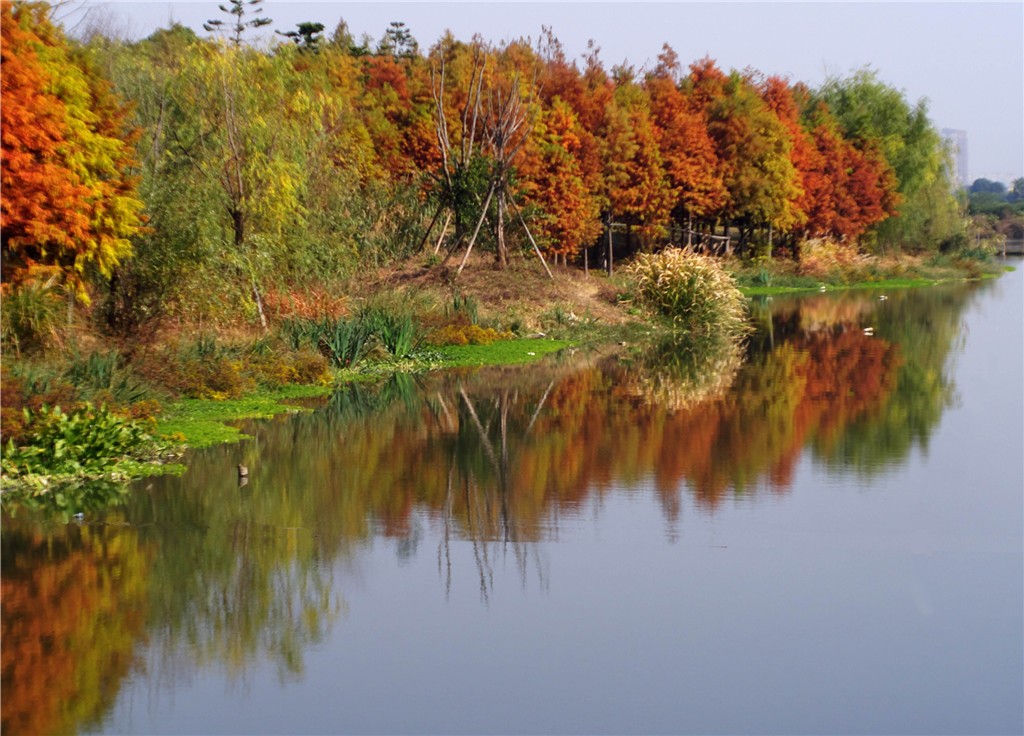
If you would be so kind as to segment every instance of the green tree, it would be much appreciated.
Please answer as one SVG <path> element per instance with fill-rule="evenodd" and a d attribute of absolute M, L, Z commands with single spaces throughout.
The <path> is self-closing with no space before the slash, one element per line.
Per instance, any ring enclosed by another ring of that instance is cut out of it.
<path fill-rule="evenodd" d="M 302 22 L 297 24 L 296 30 L 284 32 L 277 31 L 278 34 L 291 40 L 298 45 L 301 50 L 313 53 L 318 52 L 323 39 L 322 33 L 324 29 L 324 24 L 315 22 Z"/>
<path fill-rule="evenodd" d="M 140 195 L 146 204 L 147 228 L 133 238 L 134 256 L 114 269 L 103 309 L 107 328 L 116 334 L 140 336 L 148 334 L 176 304 L 186 298 L 193 309 L 201 302 L 196 294 L 215 301 L 224 291 L 201 283 L 218 251 L 214 244 L 218 238 L 215 183 L 206 178 L 186 154 L 200 127 L 198 112 L 190 103 L 183 69 L 189 56 L 206 53 L 206 44 L 191 30 L 176 23 L 132 45 L 119 45 L 107 50 L 112 80 L 121 95 L 133 100 L 132 123 L 142 131 L 136 144 Z"/>
<path fill-rule="evenodd" d="M 964 222 L 954 196 L 950 155 L 941 136 L 928 118 L 927 101 L 922 99 L 912 106 L 906 99 L 904 93 L 882 82 L 874 71 L 863 69 L 846 78 L 831 77 L 817 92 L 817 97 L 825 102 L 841 126 L 843 136 L 862 149 L 875 144 L 895 173 L 899 197 L 896 216 L 883 220 L 876 229 L 878 244 L 881 248 L 920 250 L 934 249 L 964 230 Z"/>
<path fill-rule="evenodd" d="M 417 42 L 403 22 L 393 21 L 385 32 L 377 48 L 377 54 L 384 55 L 391 55 L 396 59 L 412 57 L 418 54 L 419 48 Z"/>
<path fill-rule="evenodd" d="M 1013 179 L 1011 191 L 1008 196 L 1008 200 L 1014 202 L 1024 199 L 1024 177 Z"/>
<path fill-rule="evenodd" d="M 241 45 L 243 33 L 250 28 L 258 28 L 271 24 L 271 19 L 258 17 L 247 20 L 245 18 L 248 13 L 259 14 L 263 0 L 229 0 L 229 5 L 220 5 L 219 8 L 223 13 L 234 16 L 234 20 L 228 21 L 221 19 L 212 19 L 203 24 L 204 29 L 209 32 L 231 32 L 230 40 L 236 47 Z"/>
<path fill-rule="evenodd" d="M 970 193 L 993 193 L 1003 195 L 1007 194 L 1007 187 L 1002 182 L 992 181 L 986 178 L 979 178 L 973 182 L 969 189 Z"/>

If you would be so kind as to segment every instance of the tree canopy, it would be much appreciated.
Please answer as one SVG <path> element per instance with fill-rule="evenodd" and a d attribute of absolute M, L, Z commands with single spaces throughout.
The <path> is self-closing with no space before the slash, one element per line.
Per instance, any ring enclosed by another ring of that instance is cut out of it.
<path fill-rule="evenodd" d="M 257 0 L 230 0 L 206 26 L 208 39 L 175 25 L 134 43 L 93 37 L 86 45 L 66 39 L 45 4 L 3 1 L 3 248 L 6 282 L 43 266 L 61 271 L 85 296 L 87 288 L 116 291 L 128 285 L 206 298 L 211 313 L 242 309 L 259 316 L 265 295 L 289 284 L 331 278 L 359 267 L 408 257 L 418 246 L 456 244 L 483 215 L 494 225 L 479 236 L 486 249 L 525 247 L 524 233 L 501 226 L 516 215 L 500 194 L 485 203 L 488 179 L 499 174 L 543 249 L 567 263 L 626 227 L 633 236 L 629 247 L 653 247 L 691 233 L 731 233 L 748 253 L 766 255 L 807 238 L 831 238 L 870 248 L 936 249 L 962 229 L 946 150 L 922 100 L 914 104 L 868 69 L 828 80 L 818 89 L 753 70 L 724 71 L 709 57 L 684 65 L 668 45 L 650 70 L 605 66 L 594 43 L 580 61 L 569 60 L 551 28 L 536 41 L 514 40 L 498 46 L 446 36 L 424 50 L 404 23 L 392 22 L 379 39 L 355 39 L 342 19 L 326 40 L 322 22 L 305 21 L 259 45 L 249 44 L 245 33 L 271 24 Z M 502 105 L 511 110 L 512 99 L 525 124 L 523 141 L 498 152 L 493 144 Z M 432 214 L 445 196 L 453 206 L 454 230 Z M 436 97 L 442 61 L 445 76 L 443 98 Z"/>

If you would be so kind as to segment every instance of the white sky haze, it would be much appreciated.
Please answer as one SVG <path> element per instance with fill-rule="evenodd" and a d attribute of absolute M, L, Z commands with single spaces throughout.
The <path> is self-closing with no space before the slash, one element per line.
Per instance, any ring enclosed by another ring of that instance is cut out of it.
<path fill-rule="evenodd" d="M 708 54 L 725 70 L 752 67 L 766 74 L 781 74 L 816 87 L 829 75 L 845 75 L 866 65 L 877 71 L 881 80 L 905 92 L 910 103 L 927 97 L 930 116 L 936 127 L 968 131 L 969 181 L 982 177 L 1008 182 L 1024 174 L 1024 2 L 761 2 L 668 2 L 646 3 L 598 2 L 547 3 L 543 2 L 336 2 L 301 0 L 264 0 L 261 15 L 273 19 L 273 25 L 260 30 L 265 41 L 273 38 L 267 29 L 292 30 L 299 21 L 321 21 L 329 33 L 343 17 L 356 39 L 365 33 L 378 40 L 391 21 L 403 21 L 423 48 L 433 45 L 447 28 L 459 39 L 468 40 L 475 32 L 494 42 L 529 36 L 535 39 L 543 26 L 550 26 L 571 58 L 579 59 L 593 38 L 607 67 L 626 61 L 639 68 L 653 63 L 665 42 L 673 46 L 684 66 Z M 223 16 L 216 0 L 133 0 L 117 2 L 87 2 L 132 37 L 140 38 L 175 20 L 203 34 L 202 22 Z"/>

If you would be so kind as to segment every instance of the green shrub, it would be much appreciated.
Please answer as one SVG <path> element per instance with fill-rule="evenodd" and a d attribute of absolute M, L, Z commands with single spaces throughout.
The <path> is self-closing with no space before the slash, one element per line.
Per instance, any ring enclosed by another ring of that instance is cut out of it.
<path fill-rule="evenodd" d="M 642 254 L 627 269 L 633 280 L 638 300 L 644 305 L 669 318 L 676 327 L 689 333 L 701 335 L 743 333 L 747 328 L 745 299 L 730 275 L 712 258 L 676 248 L 668 248 L 656 254 Z"/>
<path fill-rule="evenodd" d="M 59 407 L 44 407 L 35 411 L 24 409 L 27 444 L 16 445 L 12 439 L 7 442 L 2 463 L 3 474 L 7 480 L 29 475 L 66 476 L 71 475 L 100 475 L 111 471 L 118 461 L 133 459 L 139 461 L 152 459 L 159 455 L 161 447 L 141 423 L 116 415 L 105 406 L 97 407 L 87 403 L 67 414 Z"/>
<path fill-rule="evenodd" d="M 317 347 L 335 367 L 343 368 L 355 366 L 365 354 L 370 333 L 368 326 L 363 320 L 339 318 L 333 319 L 323 319 L 319 324 L 319 331 L 316 342 Z"/>

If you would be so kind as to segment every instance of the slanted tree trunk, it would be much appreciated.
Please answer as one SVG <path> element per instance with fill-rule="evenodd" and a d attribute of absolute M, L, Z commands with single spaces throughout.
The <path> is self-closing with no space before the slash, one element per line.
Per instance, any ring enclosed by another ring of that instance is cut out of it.
<path fill-rule="evenodd" d="M 505 236 L 504 224 L 506 207 L 505 200 L 506 193 L 504 182 L 498 182 L 497 198 L 496 245 L 496 261 L 499 268 L 503 269 L 508 266 L 508 251 Z"/>

